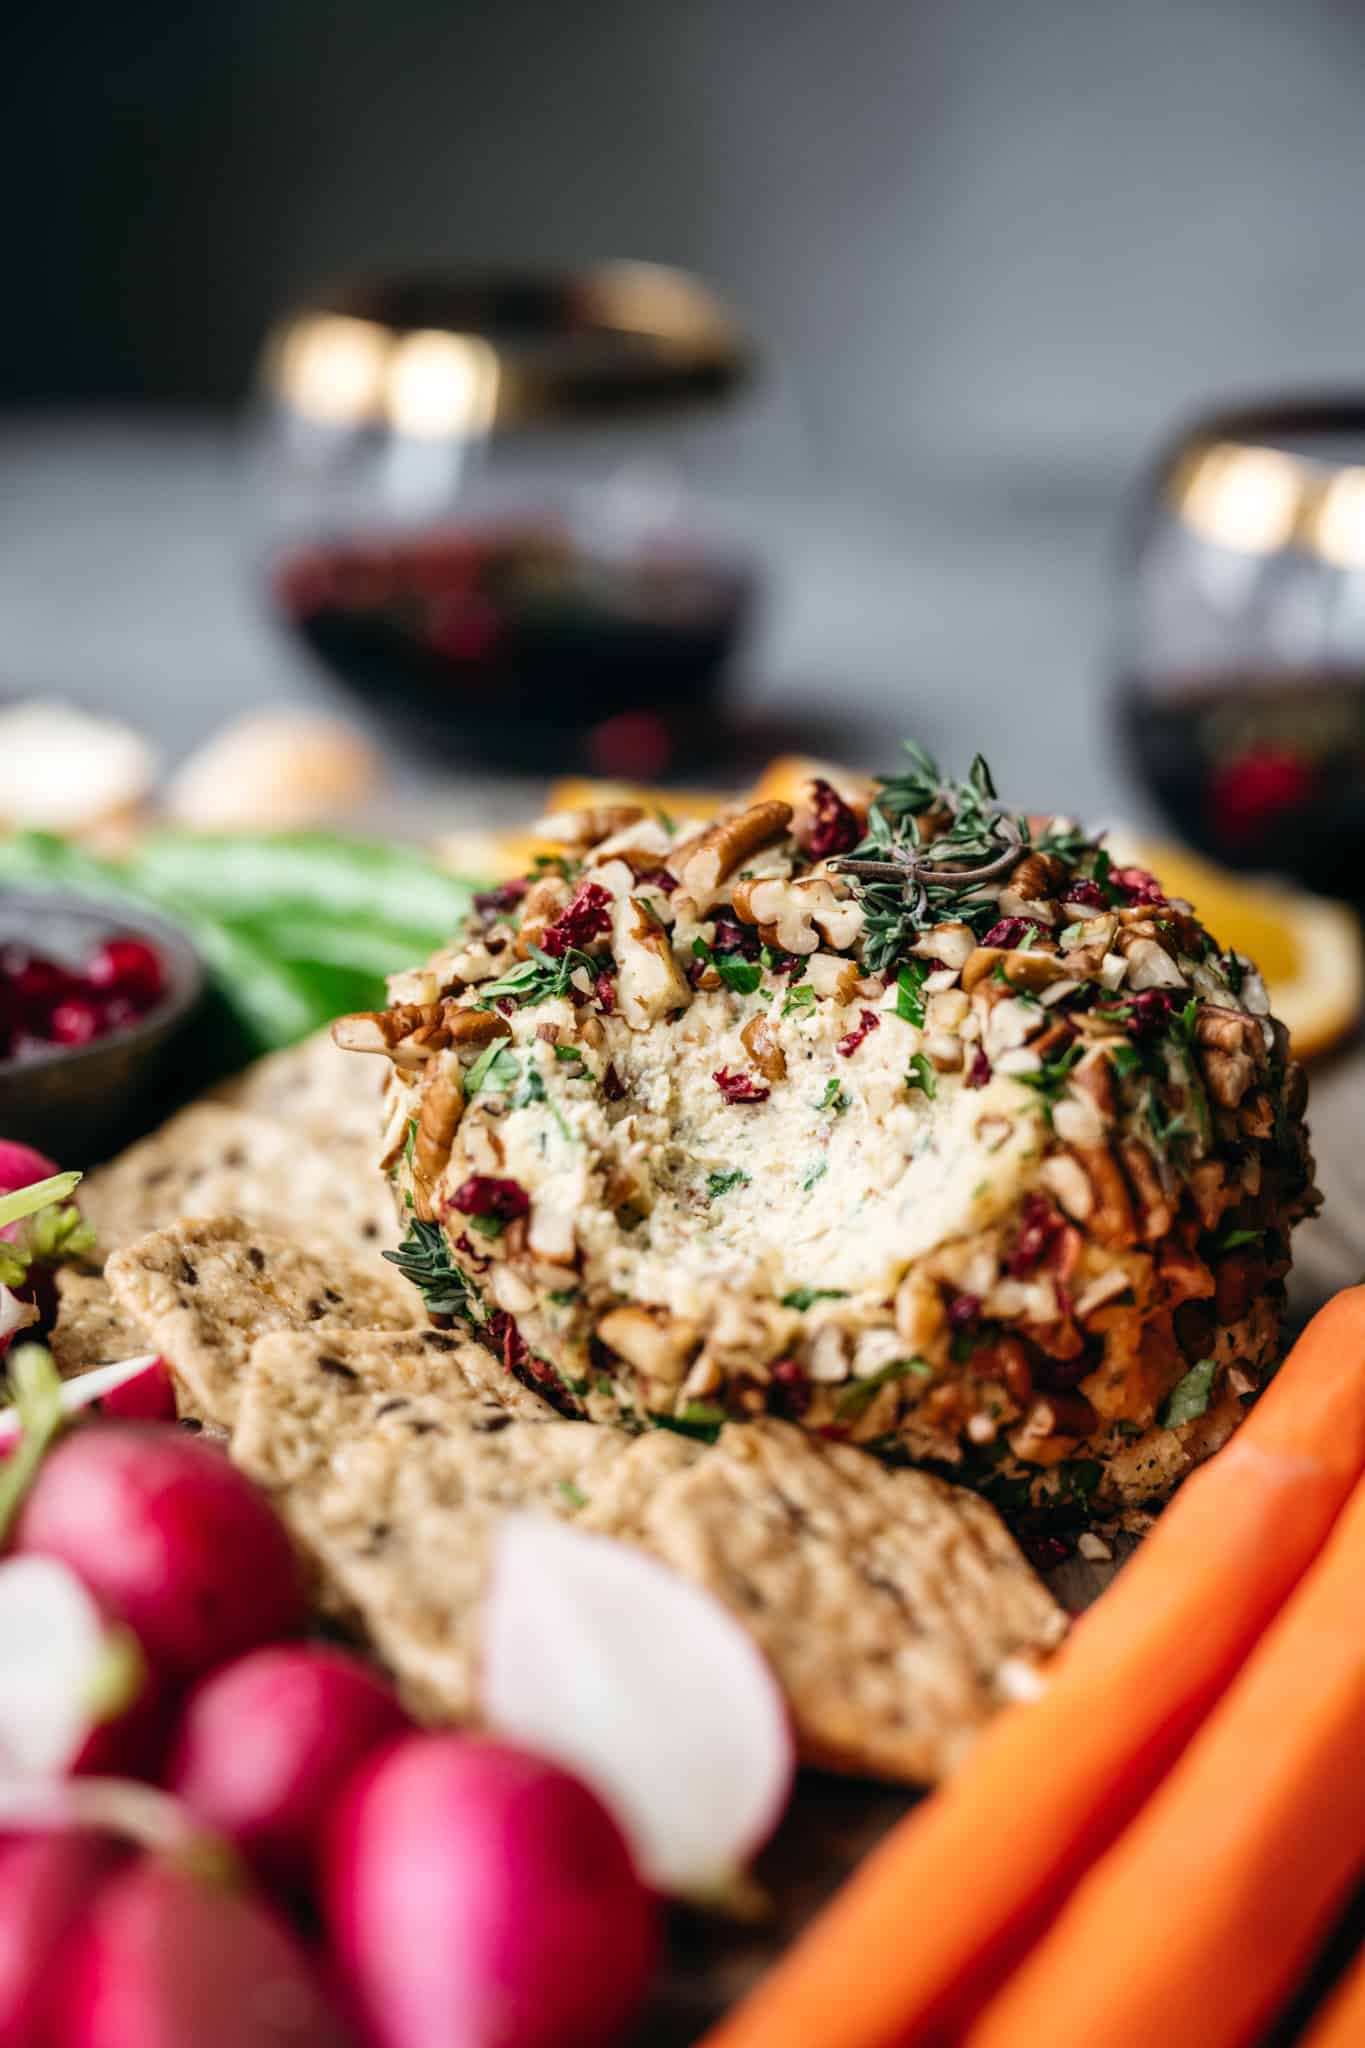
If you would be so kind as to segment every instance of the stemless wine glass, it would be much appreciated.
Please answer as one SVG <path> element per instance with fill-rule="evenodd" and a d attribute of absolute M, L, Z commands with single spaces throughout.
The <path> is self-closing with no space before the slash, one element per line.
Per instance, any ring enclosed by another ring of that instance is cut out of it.
<path fill-rule="evenodd" d="M 1365 898 L 1365 398 L 1337 397 L 1250 406 L 1208 417 L 1186 433 L 1159 459 L 1138 506 L 1122 599 L 1120 717 L 1136 766 L 1175 825 L 1195 844 L 1236 867 L 1286 871 L 1331 894 Z"/>
<path fill-rule="evenodd" d="M 268 538 L 266 573 L 274 608 L 330 673 L 375 712 L 397 718 L 424 743 L 512 765 L 658 776 L 705 752 L 709 710 L 750 621 L 759 585 L 760 537 L 740 498 L 745 460 L 763 416 L 754 352 L 728 309 L 696 278 L 650 264 L 612 264 L 573 276 L 396 279 L 333 292 L 285 319 L 267 340 L 253 415 Z"/>

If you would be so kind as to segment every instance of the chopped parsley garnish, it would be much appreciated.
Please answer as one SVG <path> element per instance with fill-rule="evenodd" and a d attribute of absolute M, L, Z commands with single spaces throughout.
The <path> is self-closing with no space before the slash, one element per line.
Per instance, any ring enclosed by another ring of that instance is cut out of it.
<path fill-rule="evenodd" d="M 561 1479 L 556 1482 L 558 1490 L 570 1507 L 576 1510 L 580 1510 L 588 1505 L 588 1498 L 573 1481 Z"/>
<path fill-rule="evenodd" d="M 572 1304 L 579 1298 L 580 1289 L 576 1286 L 551 1291 L 547 1297 L 548 1301 L 557 1306 L 566 1306 Z"/>
<path fill-rule="evenodd" d="M 1037 1071 L 1015 1074 L 1013 1078 L 1038 1092 L 1050 1106 L 1060 1095 L 1072 1071 L 1082 1056 L 1084 1047 L 1076 1041 L 1054 1060 L 1044 1062 Z"/>
<path fill-rule="evenodd" d="M 428 1312 L 434 1315 L 453 1315 L 472 1322 L 481 1322 L 484 1318 L 464 1274 L 454 1262 L 447 1241 L 439 1224 L 413 1218 L 402 1243 L 396 1250 L 385 1250 L 383 1256 L 418 1288 Z"/>
<path fill-rule="evenodd" d="M 564 1138 L 570 1143 L 574 1142 L 574 1135 L 558 1106 L 549 1098 L 542 1075 L 528 1057 L 521 1087 L 512 1100 L 512 1106 L 518 1108 L 537 1103 L 546 1103 Z"/>
<path fill-rule="evenodd" d="M 909 1091 L 921 1091 L 930 1100 L 935 1099 L 937 1091 L 937 1075 L 926 1053 L 920 1052 L 911 1056 L 909 1071 L 906 1076 L 906 1086 Z"/>
<path fill-rule="evenodd" d="M 572 974 L 581 968 L 593 979 L 612 970 L 612 962 L 605 956 L 595 958 L 577 947 L 568 947 L 562 956 L 553 957 L 532 943 L 529 958 L 495 981 L 482 984 L 479 989 L 479 1006 L 487 1009 L 495 999 L 509 999 L 520 1005 L 533 1005 L 550 998 L 567 996 L 572 985 Z"/>
<path fill-rule="evenodd" d="M 502 1235 L 504 1228 L 504 1220 L 494 1215 L 471 1216 L 469 1223 L 471 1229 L 489 1239 L 496 1239 Z"/>
<path fill-rule="evenodd" d="M 738 954 L 718 954 L 702 938 L 696 937 L 692 944 L 693 954 L 716 972 L 723 984 L 734 992 L 744 995 L 754 994 L 759 987 L 762 970 L 758 962 L 749 960 Z"/>
<path fill-rule="evenodd" d="M 813 1008 L 816 1001 L 816 992 L 813 986 L 808 983 L 800 983 L 790 988 L 783 1004 L 781 1015 L 785 1017 L 795 1012 Z"/>
<path fill-rule="evenodd" d="M 828 1162 L 822 1158 L 807 1163 L 799 1178 L 799 1184 L 802 1191 L 809 1192 L 828 1171 Z"/>
<path fill-rule="evenodd" d="M 1217 1361 L 1206 1357 L 1190 1368 L 1176 1384 L 1158 1411 L 1158 1423 L 1165 1428 L 1173 1428 L 1202 1416 L 1208 1409 L 1213 1384 L 1217 1371 Z"/>
<path fill-rule="evenodd" d="M 839 1299 L 846 1298 L 846 1290 L 823 1288 L 801 1287 L 790 1291 L 781 1298 L 781 1305 L 803 1312 L 809 1310 L 816 1302 L 826 1299 Z"/>
<path fill-rule="evenodd" d="M 883 1386 L 909 1376 L 932 1378 L 932 1367 L 924 1360 L 917 1358 L 905 1358 L 893 1361 L 876 1372 L 849 1385 L 836 1400 L 835 1413 L 842 1420 L 856 1419 L 866 1411 L 876 1394 Z"/>
<path fill-rule="evenodd" d="M 556 1060 L 566 1064 L 575 1063 L 581 1066 L 585 1063 L 581 1050 L 575 1046 L 567 1046 L 556 1044 L 553 1048 L 553 1053 Z"/>
<path fill-rule="evenodd" d="M 923 1026 L 925 1015 L 922 992 L 927 970 L 924 962 L 916 960 L 905 964 L 898 970 L 896 1015 L 916 1027 Z"/>
<path fill-rule="evenodd" d="M 1115 1072 L 1123 1079 L 1143 1070 L 1143 1059 L 1138 1047 L 1128 1042 L 1114 1042 L 1107 1046 L 1108 1055 Z"/>
<path fill-rule="evenodd" d="M 1081 920 L 1070 924 L 1061 931 L 1058 942 L 1061 948 L 1066 949 L 1076 946 L 1080 943 L 1084 930 L 1084 924 Z"/>
<path fill-rule="evenodd" d="M 650 1426 L 708 1443 L 714 1443 L 726 1418 L 725 1411 L 706 1403 L 694 1402 L 687 1404 L 683 1412 L 676 1416 L 657 1411 L 646 1411 L 646 1420 Z"/>
<path fill-rule="evenodd" d="M 1228 1231 L 1218 1243 L 1218 1250 L 1229 1251 L 1260 1243 L 1264 1236 L 1264 1231 L 1242 1228 L 1236 1228 Z"/>
<path fill-rule="evenodd" d="M 851 1099 L 836 1076 L 831 1077 L 827 1083 L 824 1095 L 817 1107 L 823 1111 L 832 1110 L 837 1115 L 844 1113 L 851 1104 Z"/>
<path fill-rule="evenodd" d="M 470 1098 L 486 1089 L 490 1092 L 505 1092 L 515 1085 L 521 1076 L 520 1062 L 505 1040 L 496 1040 L 472 1064 L 465 1077 L 465 1093 Z"/>
<path fill-rule="evenodd" d="M 1103 1477 L 1103 1467 L 1098 1461 L 1087 1459 L 1068 1460 L 1057 1468 L 1064 1497 L 1068 1497 L 1078 1505 L 1083 1512 L 1089 1512 L 1093 1496 Z"/>
<path fill-rule="evenodd" d="M 709 1174 L 707 1180 L 708 1197 L 714 1200 L 741 1186 L 749 1183 L 750 1175 L 742 1169 L 737 1168 L 726 1171 L 714 1171 Z"/>

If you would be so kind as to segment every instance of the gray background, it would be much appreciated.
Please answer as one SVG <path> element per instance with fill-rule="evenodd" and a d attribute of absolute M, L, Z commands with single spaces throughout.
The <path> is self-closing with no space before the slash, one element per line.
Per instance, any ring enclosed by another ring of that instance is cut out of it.
<path fill-rule="evenodd" d="M 1119 506 L 1143 453 L 1193 406 L 1230 393 L 1355 381 L 1365 326 L 1362 100 L 1365 10 L 1347 0 L 1020 0 L 859 0 L 839 8 L 773 0 L 433 4 L 426 0 L 40 7 L 23 0 L 12 20 L 3 141 L 9 196 L 0 555 L 0 683 L 157 710 L 173 751 L 236 703 L 313 687 L 255 616 L 243 559 L 241 496 L 213 418 L 183 411 L 233 400 L 269 313 L 316 279 L 375 267 L 640 255 L 695 266 L 725 289 L 781 360 L 805 433 L 753 488 L 786 575 L 750 687 L 775 706 L 857 701 L 859 753 L 908 725 L 955 752 L 981 735 L 1030 781 L 1030 799 L 1132 804 L 1103 717 L 1109 555 Z"/>

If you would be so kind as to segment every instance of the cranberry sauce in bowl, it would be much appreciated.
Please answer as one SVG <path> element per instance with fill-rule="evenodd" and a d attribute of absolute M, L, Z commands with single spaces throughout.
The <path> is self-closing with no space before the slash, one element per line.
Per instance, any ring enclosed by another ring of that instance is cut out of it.
<path fill-rule="evenodd" d="M 0 894 L 0 1133 L 85 1166 L 134 1133 L 174 1097 L 174 1041 L 199 1001 L 204 979 L 194 950 L 175 928 L 139 910 L 70 897 L 7 890 Z"/>

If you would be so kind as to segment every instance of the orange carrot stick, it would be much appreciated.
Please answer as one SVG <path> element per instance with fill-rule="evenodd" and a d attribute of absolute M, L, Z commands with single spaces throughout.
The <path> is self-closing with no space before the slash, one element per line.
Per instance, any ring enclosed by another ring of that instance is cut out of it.
<path fill-rule="evenodd" d="M 1322 1553 L 1216 1708 L 1128 1830 L 1082 1881 L 1043 1940 L 968 2034 L 968 2048 L 1033 2048 L 1044 2040 L 1111 2048 L 1246 2048 L 1293 1987 L 1365 1865 L 1365 1628 L 1361 1628 L 1365 1559 L 1365 1487 L 1359 1487 Z"/>
<path fill-rule="evenodd" d="M 1365 2039 L 1365 1955 L 1361 1955 L 1352 1965 L 1333 1994 L 1326 2002 L 1302 2039 L 1301 2048 L 1360 2048 Z"/>
<path fill-rule="evenodd" d="M 925 2048 L 959 2027 L 1079 1875 L 1107 1847 L 1172 1760 L 1318 1552 L 1365 1464 L 1365 1287 L 1337 1295 L 1304 1332 L 1268 1392 L 1228 1446 L 1189 1480 L 1112 1587 L 1084 1617 L 1056 1660 L 1043 1697 L 1004 1714 L 980 1740 L 960 1774 L 902 1822 L 757 1990 L 707 2037 L 706 2048 Z"/>

